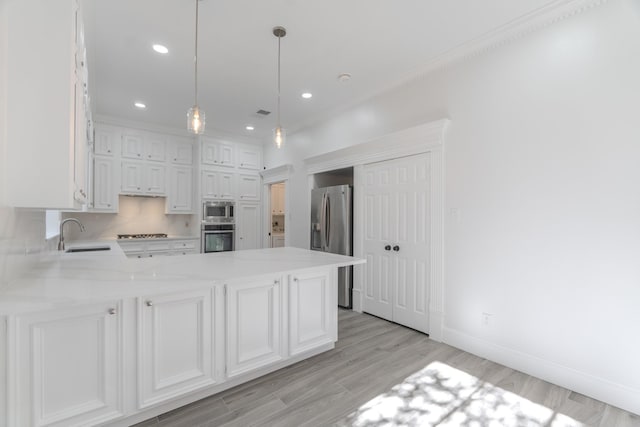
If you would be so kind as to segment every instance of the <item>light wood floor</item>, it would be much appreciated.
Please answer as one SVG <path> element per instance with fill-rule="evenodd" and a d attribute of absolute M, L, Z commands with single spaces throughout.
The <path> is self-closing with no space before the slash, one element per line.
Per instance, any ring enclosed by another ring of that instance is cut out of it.
<path fill-rule="evenodd" d="M 617 427 L 640 426 L 640 417 L 582 395 L 434 341 L 420 333 L 368 315 L 340 309 L 339 320 L 339 339 L 335 349 L 242 385 L 146 421 L 136 426 L 188 427 L 215 426 L 377 426 L 588 426 Z"/>

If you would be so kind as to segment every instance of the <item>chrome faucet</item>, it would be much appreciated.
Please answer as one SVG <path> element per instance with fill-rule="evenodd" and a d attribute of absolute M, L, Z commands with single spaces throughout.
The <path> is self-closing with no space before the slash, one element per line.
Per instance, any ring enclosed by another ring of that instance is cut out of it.
<path fill-rule="evenodd" d="M 64 251 L 65 249 L 63 230 L 64 224 L 68 222 L 75 222 L 80 228 L 81 232 L 85 232 L 85 228 L 83 225 L 78 219 L 72 218 L 68 218 L 60 222 L 59 238 L 58 247 L 58 251 Z"/>

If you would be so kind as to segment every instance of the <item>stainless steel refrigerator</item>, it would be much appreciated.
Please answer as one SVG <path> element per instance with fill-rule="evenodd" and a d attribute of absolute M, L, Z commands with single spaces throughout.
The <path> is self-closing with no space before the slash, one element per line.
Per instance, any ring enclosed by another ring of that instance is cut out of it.
<path fill-rule="evenodd" d="M 352 236 L 352 188 L 348 185 L 343 185 L 313 189 L 311 195 L 311 250 L 321 251 L 344 255 L 353 255 Z M 353 278 L 352 267 L 341 267 L 338 271 L 338 306 L 352 308 L 352 288 Z"/>

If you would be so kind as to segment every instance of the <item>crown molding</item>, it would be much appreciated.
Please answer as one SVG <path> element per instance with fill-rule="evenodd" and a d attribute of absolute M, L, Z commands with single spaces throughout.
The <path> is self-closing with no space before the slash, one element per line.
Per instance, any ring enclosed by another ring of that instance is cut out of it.
<path fill-rule="evenodd" d="M 436 121 L 430 122 L 382 136 L 366 142 L 304 159 L 308 175 L 365 164 L 427 152 L 443 145 L 445 132 L 450 121 L 449 119 L 441 119 Z"/>
<path fill-rule="evenodd" d="M 263 180 L 263 184 L 268 184 L 275 183 L 288 180 L 290 176 L 293 172 L 293 165 L 289 164 L 285 164 L 280 166 L 260 171 L 260 175 L 262 176 Z"/>

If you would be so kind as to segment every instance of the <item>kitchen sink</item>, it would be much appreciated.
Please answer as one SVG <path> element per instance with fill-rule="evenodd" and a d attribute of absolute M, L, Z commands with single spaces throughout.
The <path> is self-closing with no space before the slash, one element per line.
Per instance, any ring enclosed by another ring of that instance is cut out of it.
<path fill-rule="evenodd" d="M 102 251 L 106 251 L 111 250 L 111 246 L 99 246 L 97 247 L 87 247 L 71 248 L 66 250 L 65 253 L 72 253 L 89 252 Z"/>

